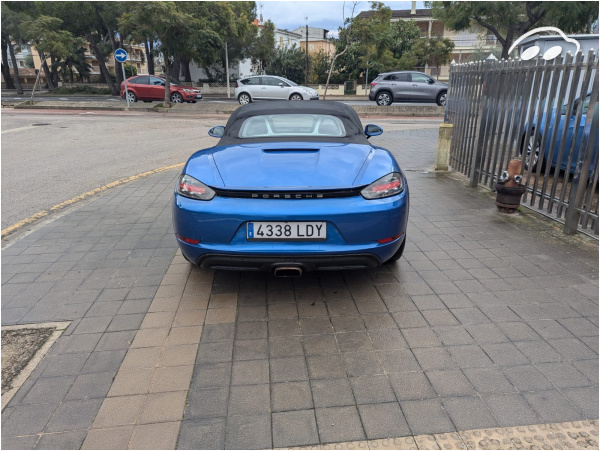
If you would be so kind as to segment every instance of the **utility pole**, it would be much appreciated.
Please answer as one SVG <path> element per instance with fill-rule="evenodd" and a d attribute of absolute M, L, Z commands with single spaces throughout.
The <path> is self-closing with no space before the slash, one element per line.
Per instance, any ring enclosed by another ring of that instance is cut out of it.
<path fill-rule="evenodd" d="M 225 50 L 226 68 L 226 72 L 227 92 L 227 97 L 229 98 L 231 97 L 230 90 L 229 70 L 228 59 L 228 55 L 227 42 L 225 42 Z"/>
<path fill-rule="evenodd" d="M 305 66 L 305 85 L 309 84 L 308 83 L 308 74 L 309 66 L 308 45 L 308 17 L 305 17 L 306 21 L 306 45 Z"/>

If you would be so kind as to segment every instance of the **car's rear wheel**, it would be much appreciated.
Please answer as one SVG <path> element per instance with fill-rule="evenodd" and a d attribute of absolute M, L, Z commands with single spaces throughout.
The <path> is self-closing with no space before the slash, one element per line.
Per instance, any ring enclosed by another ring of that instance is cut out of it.
<path fill-rule="evenodd" d="M 441 106 L 445 106 L 446 104 L 447 97 L 447 93 L 448 92 L 444 91 L 440 93 L 439 93 L 436 100 L 437 105 Z"/>
<path fill-rule="evenodd" d="M 377 105 L 382 106 L 389 106 L 392 102 L 392 98 L 389 92 L 380 92 L 376 97 L 376 101 Z"/>
<path fill-rule="evenodd" d="M 174 103 L 181 103 L 183 102 L 183 98 L 181 94 L 177 92 L 175 92 L 171 94 L 171 102 Z"/>
<path fill-rule="evenodd" d="M 238 96 L 238 100 L 241 105 L 245 105 L 251 103 L 252 101 L 250 96 L 246 93 L 242 93 Z"/>
<path fill-rule="evenodd" d="M 392 263 L 398 261 L 401 257 L 403 253 L 405 247 L 406 239 L 406 235 L 400 247 L 396 253 L 388 260 L 388 263 Z"/>
<path fill-rule="evenodd" d="M 134 92 L 130 91 L 127 91 L 127 98 L 129 101 L 130 102 L 137 102 L 137 97 Z"/>
<path fill-rule="evenodd" d="M 299 100 L 303 100 L 303 97 L 299 94 L 295 93 L 290 96 L 289 100 L 293 100 L 295 101 Z"/>
<path fill-rule="evenodd" d="M 541 137 L 533 128 L 527 144 L 525 142 L 526 135 L 524 132 L 522 139 L 522 143 L 520 152 L 521 156 L 525 150 L 526 155 L 525 156 L 524 167 L 525 171 L 529 169 L 529 165 L 532 164 L 532 172 L 536 170 L 539 159 L 540 152 Z M 533 156 L 533 163 L 532 160 L 532 154 Z M 542 169 L 544 168 L 542 165 Z"/>

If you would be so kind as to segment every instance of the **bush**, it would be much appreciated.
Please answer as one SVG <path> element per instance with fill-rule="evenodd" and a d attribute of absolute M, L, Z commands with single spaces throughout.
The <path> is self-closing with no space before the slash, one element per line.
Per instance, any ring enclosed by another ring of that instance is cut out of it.
<path fill-rule="evenodd" d="M 76 87 L 60 87 L 55 89 L 51 91 L 52 94 L 67 95 L 77 94 L 100 95 L 111 95 L 109 88 L 100 88 L 88 86 L 78 86 Z"/>

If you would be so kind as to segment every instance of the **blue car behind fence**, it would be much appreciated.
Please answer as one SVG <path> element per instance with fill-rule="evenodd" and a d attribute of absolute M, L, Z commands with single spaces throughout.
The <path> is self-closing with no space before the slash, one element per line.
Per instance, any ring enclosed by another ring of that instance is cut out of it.
<path fill-rule="evenodd" d="M 278 276 L 299 276 L 306 271 L 350 269 L 374 267 L 400 258 L 405 245 L 409 203 L 408 186 L 403 172 L 389 151 L 371 144 L 367 138 L 383 133 L 377 125 L 367 125 L 365 130 L 353 109 L 341 103 L 277 101 L 269 103 L 244 105 L 232 114 L 226 126 L 213 127 L 208 134 L 221 138 L 217 146 L 199 151 L 191 156 L 178 179 L 174 197 L 173 214 L 175 234 L 183 254 L 190 262 L 205 268 L 237 270 L 269 271 Z"/>
<path fill-rule="evenodd" d="M 573 110 L 568 112 L 565 104 L 561 109 L 553 109 L 550 120 L 543 160 L 543 165 L 548 164 L 550 152 L 551 136 L 557 126 L 555 144 L 552 153 L 551 167 L 560 166 L 560 170 L 566 170 L 569 163 L 569 158 L 574 136 L 576 137 L 573 153 L 570 163 L 570 172 L 574 174 L 582 142 L 586 142 L 590 134 L 590 124 L 586 125 L 587 114 L 590 101 L 590 93 L 583 102 L 581 119 L 579 124 L 575 124 L 579 99 L 576 99 Z M 525 167 L 527 170 L 533 153 L 533 163 L 532 170 L 536 169 L 539 160 L 542 137 L 542 133 L 546 126 L 546 114 L 544 113 L 539 123 L 534 119 L 531 135 L 527 143 L 525 143 L 526 135 L 524 131 L 521 140 L 521 152 L 526 151 L 525 162 Z M 568 127 L 562 157 L 560 154 L 562 133 L 565 127 Z M 594 153 L 598 154 L 598 137 L 596 133 Z M 596 154 L 591 161 L 595 161 Z"/>

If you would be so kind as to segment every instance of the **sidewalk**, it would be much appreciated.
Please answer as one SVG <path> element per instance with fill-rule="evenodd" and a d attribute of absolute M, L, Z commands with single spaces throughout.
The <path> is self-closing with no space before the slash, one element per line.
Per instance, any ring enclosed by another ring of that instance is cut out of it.
<path fill-rule="evenodd" d="M 45 225 L 2 251 L 2 325 L 71 320 L 69 327 L 2 413 L 2 447 L 8 449 L 106 448 L 239 449 L 325 445 L 329 443 L 354 442 L 343 447 L 382 449 L 384 438 L 416 436 L 409 446 L 417 446 L 423 435 L 486 429 L 495 431 L 517 447 L 513 426 L 598 420 L 598 243 L 568 242 L 545 221 L 528 216 L 507 217 L 497 213 L 491 196 L 466 187 L 463 180 L 432 172 L 438 133 L 435 129 L 388 132 L 372 141 L 393 151 L 409 180 L 411 207 L 405 256 L 396 264 L 369 271 L 312 274 L 300 279 L 276 279 L 266 274 L 215 272 L 193 269 L 179 257 L 171 225 L 171 196 L 178 170 L 156 174 L 112 190 L 76 210 Z M 552 445 L 566 447 L 567 435 Z M 444 443 L 438 434 L 429 445 Z M 466 433 L 453 446 L 464 446 Z M 594 447 L 583 439 L 581 447 Z"/>

